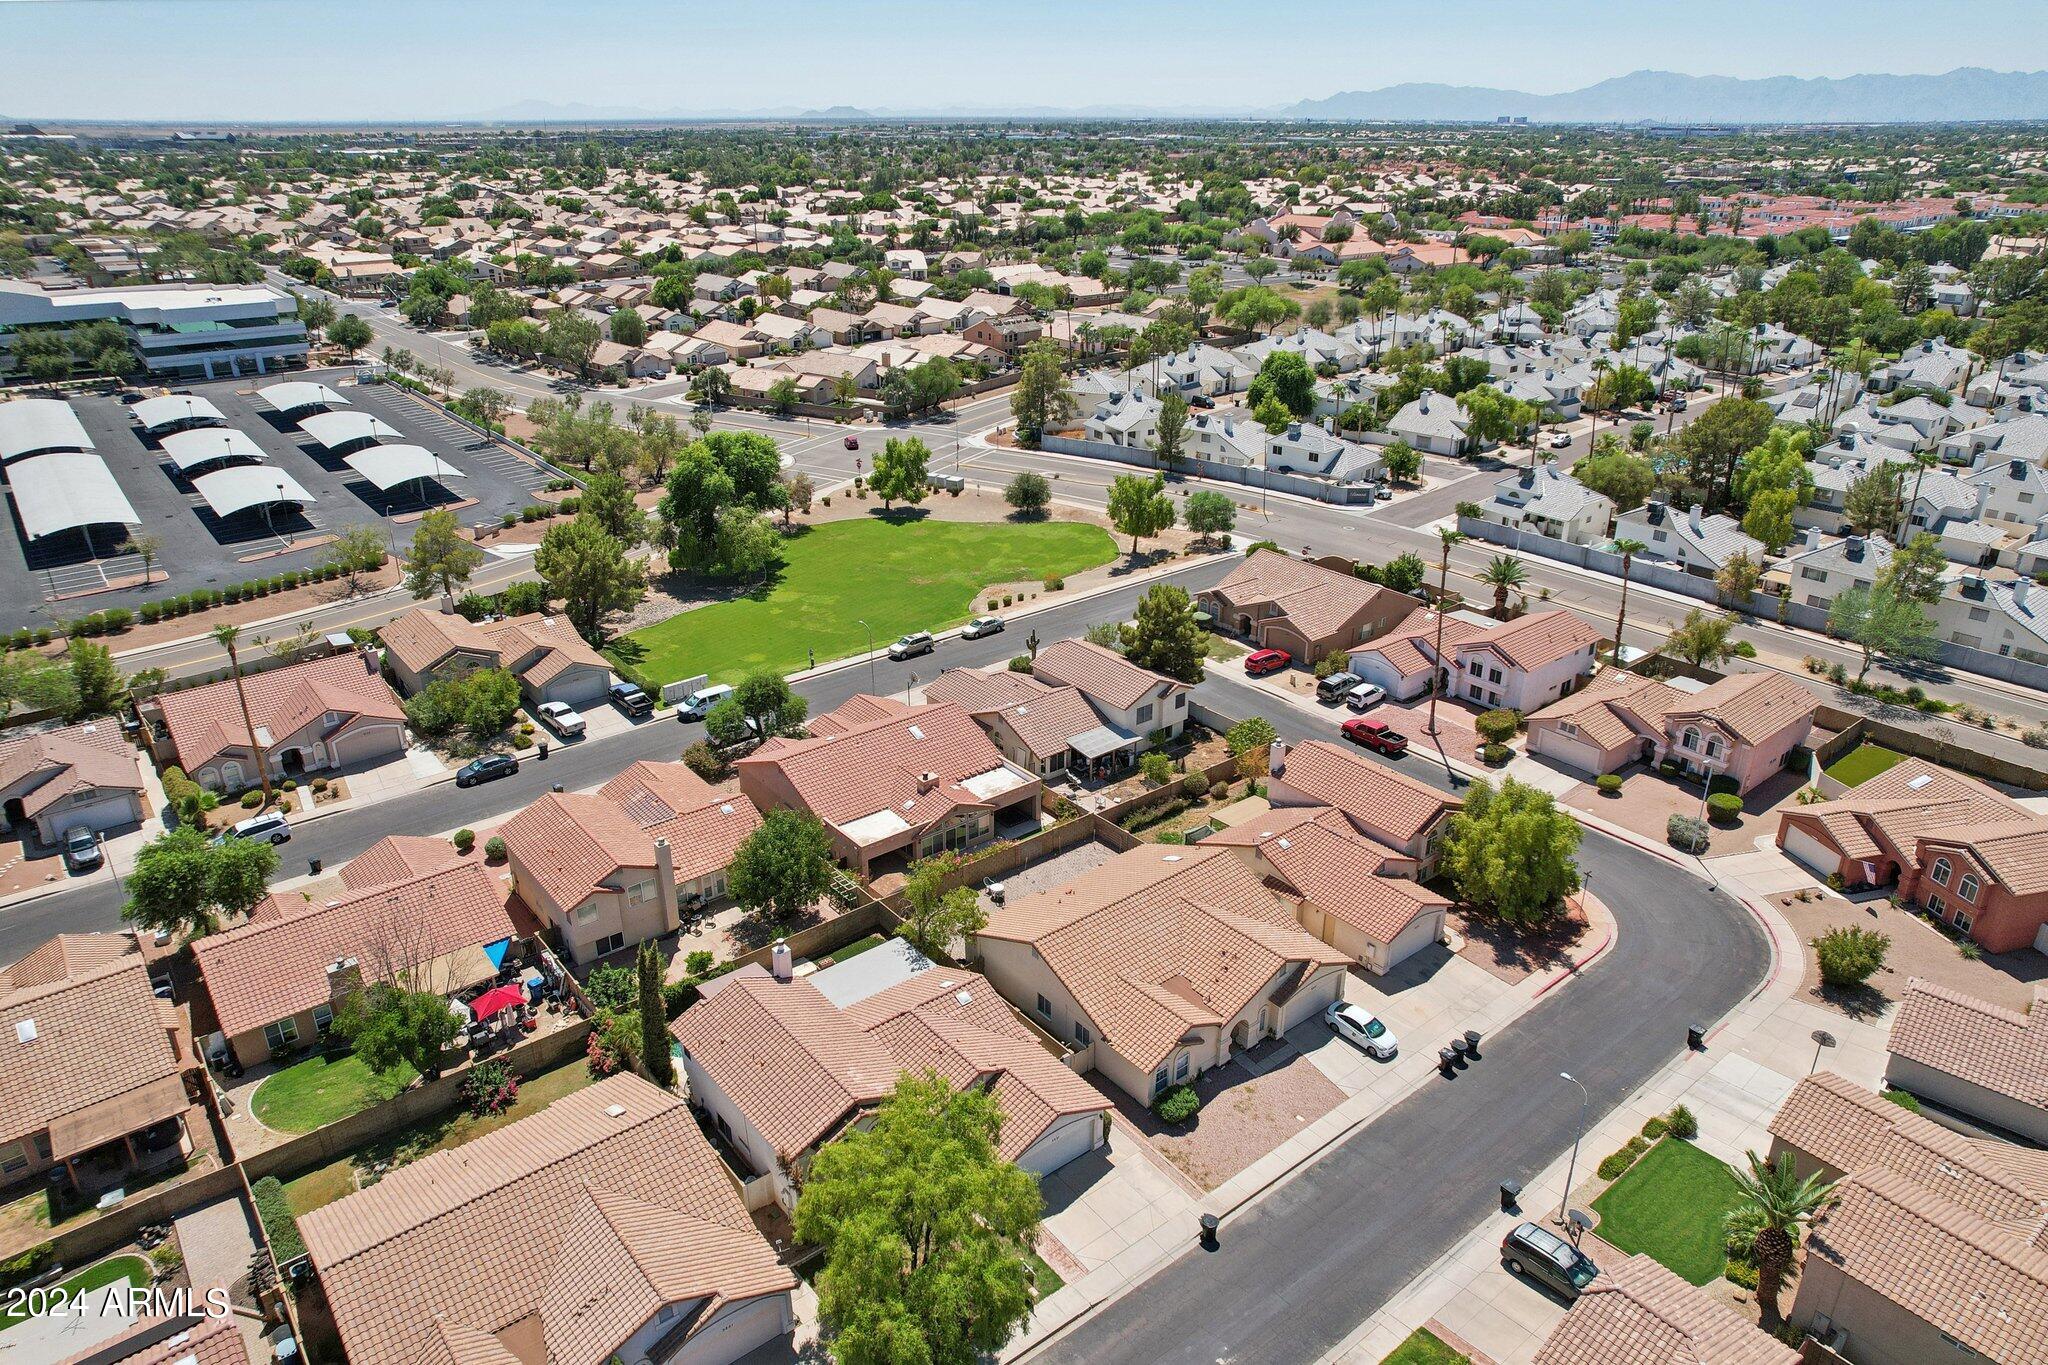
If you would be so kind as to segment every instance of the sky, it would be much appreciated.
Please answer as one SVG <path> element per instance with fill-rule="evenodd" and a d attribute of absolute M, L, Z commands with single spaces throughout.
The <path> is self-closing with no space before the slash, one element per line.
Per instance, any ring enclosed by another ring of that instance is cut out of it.
<path fill-rule="evenodd" d="M 468 119 L 532 101 L 677 113 L 785 108 L 1139 105 L 1160 108 L 1258 108 L 1414 80 L 1556 93 L 1643 68 L 1736 77 L 1935 73 L 1966 65 L 2009 71 L 2048 69 L 2048 30 L 2041 0 L 1470 0 L 1337 0 L 1291 9 L 1245 0 L 633 0 L 0 0 L 0 115 L 16 118 L 255 121 Z"/>

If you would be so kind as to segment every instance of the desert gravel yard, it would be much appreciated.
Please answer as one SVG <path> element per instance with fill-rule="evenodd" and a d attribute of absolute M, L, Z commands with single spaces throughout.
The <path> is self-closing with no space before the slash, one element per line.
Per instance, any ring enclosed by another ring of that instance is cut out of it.
<path fill-rule="evenodd" d="M 1346 1094 L 1304 1056 L 1298 1053 L 1259 1076 L 1237 1061 L 1205 1072 L 1193 1083 L 1203 1102 L 1199 1113 L 1189 1123 L 1170 1127 L 1111 1085 L 1102 1087 L 1117 1099 L 1120 1119 L 1141 1131 L 1163 1157 L 1201 1192 L 1212 1191 L 1332 1110 Z"/>

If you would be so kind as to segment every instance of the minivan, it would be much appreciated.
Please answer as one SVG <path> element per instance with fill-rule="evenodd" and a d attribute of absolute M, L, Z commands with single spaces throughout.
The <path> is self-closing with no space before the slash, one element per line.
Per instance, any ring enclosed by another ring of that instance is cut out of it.
<path fill-rule="evenodd" d="M 290 837 L 289 825 L 284 813 L 271 811 L 244 819 L 215 836 L 214 842 L 223 843 L 229 840 L 255 839 L 277 844 L 287 842 Z"/>
<path fill-rule="evenodd" d="M 1328 675 L 1318 681 L 1317 690 L 1318 701 L 1326 703 L 1333 702 L 1343 697 L 1361 684 L 1364 680 L 1346 670 Z"/>
<path fill-rule="evenodd" d="M 728 684 L 710 684 L 685 696 L 677 706 L 678 719 L 685 722 L 702 720 L 717 703 L 732 695 L 735 689 Z"/>
<path fill-rule="evenodd" d="M 1512 1273 L 1533 1278 L 1569 1300 L 1576 1300 L 1599 1275 L 1598 1267 L 1576 1247 L 1554 1233 L 1531 1222 L 1524 1222 L 1514 1228 L 1504 1237 L 1501 1248 L 1502 1263 Z"/>

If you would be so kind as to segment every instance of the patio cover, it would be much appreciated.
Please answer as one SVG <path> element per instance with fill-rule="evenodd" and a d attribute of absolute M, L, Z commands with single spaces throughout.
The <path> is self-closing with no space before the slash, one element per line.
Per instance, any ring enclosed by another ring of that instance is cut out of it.
<path fill-rule="evenodd" d="M 525 991 L 519 984 L 505 984 L 487 991 L 470 1001 L 469 1010 L 478 1021 L 489 1019 L 504 1010 L 528 1003 Z"/>
<path fill-rule="evenodd" d="M 60 451 L 31 457 L 9 467 L 8 480 L 25 533 L 31 541 L 64 531 L 99 524 L 143 524 L 101 456 L 85 451 Z"/>
<path fill-rule="evenodd" d="M 217 517 L 225 518 L 253 507 L 283 502 L 311 505 L 316 500 L 286 472 L 267 465 L 242 465 L 225 468 L 199 476 L 192 482 Z"/>
<path fill-rule="evenodd" d="M 1139 737 L 1114 726 L 1098 726 L 1074 736 L 1069 741 L 1069 746 L 1075 751 L 1092 760 L 1104 757 L 1137 743 Z"/>
<path fill-rule="evenodd" d="M 52 1159 L 60 1161 L 85 1154 L 95 1148 L 185 1112 L 191 1105 L 181 1076 L 172 1074 L 53 1120 L 48 1128 Z"/>
<path fill-rule="evenodd" d="M 235 428 L 203 428 L 177 432 L 164 436 L 161 441 L 162 448 L 181 473 L 216 460 L 246 460 L 260 462 L 268 458 L 266 452 L 249 436 Z"/>
<path fill-rule="evenodd" d="M 24 399 L 0 404 L 0 461 L 11 461 L 40 452 L 59 450 L 92 450 L 96 445 L 67 403 L 54 399 Z"/>
<path fill-rule="evenodd" d="M 382 491 L 418 479 L 444 480 L 453 477 L 466 477 L 462 471 L 442 460 L 424 447 L 410 444 L 388 444 L 373 446 L 345 457 L 344 462 Z"/>
<path fill-rule="evenodd" d="M 400 437 L 401 433 L 371 414 L 357 412 L 339 413 L 330 412 L 311 415 L 300 420 L 297 425 L 325 448 L 331 450 L 364 440 L 382 440 Z"/>
<path fill-rule="evenodd" d="M 318 406 L 341 407 L 351 405 L 349 401 L 324 384 L 302 381 L 277 383 L 257 390 L 257 396 L 263 399 L 277 412 L 287 415 L 306 408 Z"/>
<path fill-rule="evenodd" d="M 173 394 L 146 398 L 131 405 L 131 411 L 147 432 L 154 433 L 161 429 L 184 424 L 207 425 L 226 425 L 226 417 L 205 397 Z"/>

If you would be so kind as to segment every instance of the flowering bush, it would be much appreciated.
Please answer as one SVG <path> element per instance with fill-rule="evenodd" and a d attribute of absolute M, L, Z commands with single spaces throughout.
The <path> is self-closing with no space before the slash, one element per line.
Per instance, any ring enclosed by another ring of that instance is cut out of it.
<path fill-rule="evenodd" d="M 464 1077 L 459 1094 L 471 1115 L 481 1117 L 502 1113 L 516 1101 L 522 1078 L 504 1060 L 488 1060 L 478 1064 Z"/>

